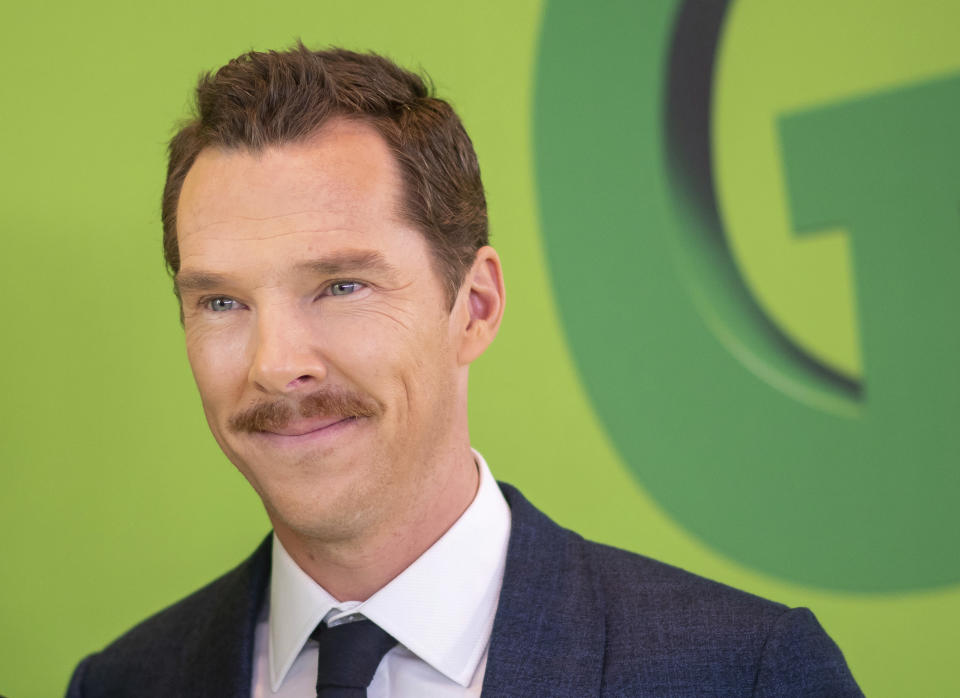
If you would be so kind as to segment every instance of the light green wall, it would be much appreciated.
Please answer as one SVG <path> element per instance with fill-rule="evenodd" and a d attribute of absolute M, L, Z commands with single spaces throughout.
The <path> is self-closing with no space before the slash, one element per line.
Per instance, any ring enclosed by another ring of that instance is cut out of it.
<path fill-rule="evenodd" d="M 211 579 L 246 556 L 269 527 L 254 494 L 221 454 L 206 429 L 183 350 L 175 303 L 162 267 L 158 214 L 166 140 L 185 111 L 196 75 L 246 50 L 285 47 L 298 37 L 311 46 L 335 44 L 385 53 L 404 65 L 428 69 L 440 93 L 454 103 L 474 139 L 487 186 L 493 240 L 504 260 L 508 294 L 506 318 L 496 344 L 472 371 L 471 436 L 499 478 L 514 483 L 556 520 L 593 538 L 635 550 L 786 603 L 811 606 L 841 645 L 868 696 L 944 695 L 953 684 L 950 664 L 959 645 L 960 589 L 893 594 L 842 593 L 789 583 L 734 562 L 672 519 L 624 464 L 590 402 L 567 344 L 547 267 L 535 179 L 533 101 L 543 8 L 536 2 L 387 2 L 383 0 L 257 3 L 170 2 L 154 5 L 114 2 L 75 4 L 59 1 L 8 8 L 0 33 L 5 55 L 0 180 L 0 288 L 6 301 L 0 357 L 0 539 L 0 693 L 15 698 L 60 694 L 75 663 L 147 615 Z M 637 30 L 641 39 L 668 30 L 673 2 L 654 4 L 661 22 Z M 604 280 L 588 279 L 586 293 Z"/>

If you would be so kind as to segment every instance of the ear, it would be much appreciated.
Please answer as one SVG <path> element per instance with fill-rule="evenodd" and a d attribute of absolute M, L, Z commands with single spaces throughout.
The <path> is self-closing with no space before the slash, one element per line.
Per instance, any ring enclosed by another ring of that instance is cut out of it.
<path fill-rule="evenodd" d="M 483 353 L 496 336 L 502 318 L 505 302 L 505 291 L 501 263 L 497 253 L 492 247 L 486 246 L 478 250 L 474 261 L 464 278 L 457 301 L 458 307 L 460 343 L 458 354 L 458 359 L 461 365 L 469 364 Z"/>

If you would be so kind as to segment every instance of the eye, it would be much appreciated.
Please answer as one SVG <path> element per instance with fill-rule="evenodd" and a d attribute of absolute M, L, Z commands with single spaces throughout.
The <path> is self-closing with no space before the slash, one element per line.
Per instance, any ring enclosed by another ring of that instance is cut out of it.
<path fill-rule="evenodd" d="M 203 304 L 208 309 L 214 312 L 220 312 L 233 310 L 239 307 L 241 305 L 236 300 L 226 297 L 215 297 L 204 300 Z"/>
<path fill-rule="evenodd" d="M 363 283 L 352 281 L 343 281 L 339 282 L 335 282 L 328 287 L 330 295 L 338 296 L 349 295 L 359 290 L 363 287 Z"/>

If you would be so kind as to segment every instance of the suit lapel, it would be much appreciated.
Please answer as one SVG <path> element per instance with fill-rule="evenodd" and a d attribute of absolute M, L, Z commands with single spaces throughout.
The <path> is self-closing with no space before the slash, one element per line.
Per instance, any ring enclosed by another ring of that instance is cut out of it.
<path fill-rule="evenodd" d="M 193 631 L 185 638 L 182 649 L 183 695 L 240 698 L 248 698 L 250 694 L 255 626 L 269 577 L 272 536 L 268 536 L 251 556 L 223 579 L 214 604 L 198 614 Z"/>
<path fill-rule="evenodd" d="M 513 487 L 500 483 L 511 510 L 511 530 L 504 578 L 490 642 L 482 695 L 564 698 L 600 694 L 605 640 L 604 606 L 601 593 L 596 587 L 580 537 L 556 525 L 534 507 Z M 272 536 L 268 536 L 247 560 L 221 580 L 215 604 L 197 612 L 196 624 L 183 640 L 181 657 L 183 695 L 248 698 L 250 694 L 255 626 L 269 578 Z"/>
<path fill-rule="evenodd" d="M 558 526 L 537 510 L 514 488 L 501 483 L 501 488 L 511 508 L 512 524 L 503 584 L 492 633 L 482 692 L 484 696 L 549 696 L 553 697 L 599 695 L 601 688 L 605 634 L 603 598 L 595 585 L 580 537 Z"/>

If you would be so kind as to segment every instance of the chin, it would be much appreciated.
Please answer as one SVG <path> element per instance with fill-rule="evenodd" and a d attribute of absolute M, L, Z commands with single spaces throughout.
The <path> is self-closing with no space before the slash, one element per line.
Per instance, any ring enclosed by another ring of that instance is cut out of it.
<path fill-rule="evenodd" d="M 306 483 L 289 487 L 257 489 L 274 529 L 301 537 L 328 541 L 348 539 L 367 529 L 377 513 L 377 508 L 370 506 L 377 498 L 366 481 L 351 478 L 346 482 L 320 482 L 323 478 L 317 477 Z"/>

